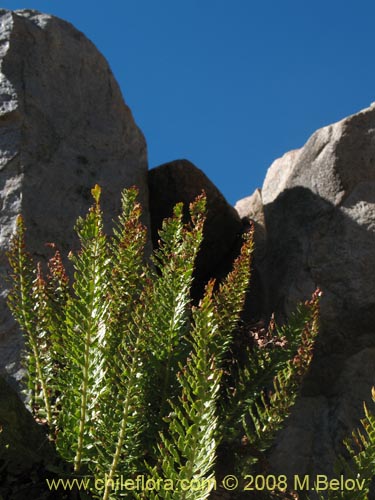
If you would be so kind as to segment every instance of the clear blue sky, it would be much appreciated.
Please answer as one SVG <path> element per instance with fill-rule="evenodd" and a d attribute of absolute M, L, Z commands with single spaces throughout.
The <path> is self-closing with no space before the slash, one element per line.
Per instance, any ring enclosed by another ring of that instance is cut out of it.
<path fill-rule="evenodd" d="M 147 140 L 150 168 L 174 159 L 187 158 L 204 171 L 231 203 L 252 193 L 255 188 L 261 186 L 267 169 L 273 160 L 288 150 L 301 147 L 315 130 L 368 106 L 375 98 L 375 29 L 375 0 L 316 0 L 312 2 L 301 0 L 110 0 L 105 2 L 81 0 L 8 0 L 1 3 L 2 8 L 33 8 L 65 18 L 86 34 L 106 57 L 123 91 L 124 96 Z"/>

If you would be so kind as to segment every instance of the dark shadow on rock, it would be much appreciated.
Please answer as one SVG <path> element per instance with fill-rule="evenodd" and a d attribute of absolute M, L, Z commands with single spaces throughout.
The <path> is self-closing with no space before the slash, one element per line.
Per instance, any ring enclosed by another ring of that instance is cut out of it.
<path fill-rule="evenodd" d="M 65 492 L 62 487 L 59 492 L 50 491 L 45 479 L 55 479 L 71 477 L 71 467 L 63 463 L 48 440 L 42 426 L 36 423 L 30 412 L 26 408 L 15 391 L 0 376 L 0 499 L 23 500 L 27 498 L 35 500 L 52 500 L 58 498 L 65 500 L 78 500 L 77 491 Z M 61 470 L 61 474 L 55 472 Z"/>
<path fill-rule="evenodd" d="M 202 171 L 186 160 L 177 160 L 152 169 L 149 173 L 150 213 L 152 240 L 154 248 L 158 247 L 159 233 L 163 219 L 172 216 L 173 208 L 179 201 L 184 203 L 185 222 L 189 219 L 188 210 L 189 204 L 204 190 L 207 197 L 207 217 L 204 229 L 204 239 L 196 261 L 192 294 L 194 299 L 198 300 L 202 295 L 204 287 L 210 278 L 215 278 L 219 282 L 231 271 L 234 260 L 238 255 L 243 241 L 242 236 L 248 229 L 232 206 L 230 206 L 220 192 Z M 254 303 L 249 302 L 248 315 L 256 315 L 257 311 L 250 310 Z"/>
<path fill-rule="evenodd" d="M 264 280 L 269 302 L 268 314 L 274 311 L 279 322 L 284 321 L 300 301 L 307 299 L 318 285 L 323 291 L 321 306 L 321 325 L 311 369 L 305 380 L 300 397 L 284 431 L 280 433 L 279 439 L 271 457 L 274 469 L 280 474 L 332 474 L 332 467 L 338 453 L 346 453 L 341 441 L 349 435 L 363 415 L 363 400 L 371 401 L 371 388 L 375 381 L 375 281 L 373 277 L 375 266 L 375 183 L 366 182 L 358 185 L 344 201 L 337 207 L 303 187 L 296 187 L 283 191 L 276 200 L 264 207 L 267 236 L 267 252 L 260 271 Z"/>

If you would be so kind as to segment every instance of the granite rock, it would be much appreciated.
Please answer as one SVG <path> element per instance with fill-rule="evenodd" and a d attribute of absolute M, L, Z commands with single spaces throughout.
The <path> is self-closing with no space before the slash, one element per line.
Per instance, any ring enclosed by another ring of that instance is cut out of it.
<path fill-rule="evenodd" d="M 370 107 L 337 123 L 323 128 L 314 133 L 303 148 L 288 155 L 273 163 L 266 177 L 262 191 L 265 224 L 267 235 L 264 271 L 269 303 L 268 315 L 275 310 L 280 321 L 285 320 L 298 302 L 307 298 L 318 284 L 323 292 L 321 307 L 321 326 L 311 370 L 305 381 L 300 399 L 286 428 L 282 433 L 271 458 L 274 469 L 289 475 L 302 474 L 332 473 L 337 454 L 343 452 L 342 439 L 350 434 L 363 414 L 363 400 L 370 400 L 375 371 L 375 282 L 372 271 L 375 267 L 375 107 Z"/>
<path fill-rule="evenodd" d="M 140 188 L 140 198 L 145 208 L 145 219 L 147 223 L 147 157 L 145 141 L 121 95 L 119 88 L 106 61 L 90 41 L 70 24 L 57 18 L 31 10 L 11 11 L 1 9 L 0 14 L 0 276 L 0 369 L 17 377 L 20 336 L 7 310 L 5 303 L 7 288 L 5 281 L 7 266 L 5 255 L 18 213 L 23 212 L 28 230 L 28 247 L 37 259 L 45 260 L 46 252 L 45 242 L 54 241 L 65 255 L 76 244 L 73 228 L 76 218 L 86 212 L 92 201 L 90 190 L 97 182 L 102 188 L 102 199 L 107 227 L 120 208 L 120 192 L 125 186 L 136 185 Z"/>

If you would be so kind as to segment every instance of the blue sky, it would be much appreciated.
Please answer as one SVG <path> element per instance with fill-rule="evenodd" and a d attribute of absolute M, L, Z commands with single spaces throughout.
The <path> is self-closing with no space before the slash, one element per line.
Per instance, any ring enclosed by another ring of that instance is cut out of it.
<path fill-rule="evenodd" d="M 319 0 L 312 2 L 297 0 L 110 0 L 105 2 L 81 0 L 10 0 L 2 2 L 1 7 L 10 9 L 33 8 L 65 18 L 86 34 L 106 57 L 122 89 L 124 97 L 147 140 L 150 168 L 178 158 L 187 158 L 204 171 L 231 203 L 250 194 L 262 184 L 267 169 L 274 159 L 291 149 L 301 147 L 315 130 L 368 106 L 375 98 L 375 27 L 375 1 Z"/>

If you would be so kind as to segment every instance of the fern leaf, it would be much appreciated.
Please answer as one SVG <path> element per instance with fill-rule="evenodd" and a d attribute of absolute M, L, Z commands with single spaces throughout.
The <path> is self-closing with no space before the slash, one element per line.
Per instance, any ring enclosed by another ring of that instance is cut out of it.
<path fill-rule="evenodd" d="M 11 242 L 8 258 L 12 271 L 12 288 L 8 296 L 8 304 L 13 314 L 26 336 L 26 348 L 25 359 L 28 369 L 28 387 L 31 392 L 31 404 L 35 417 L 47 423 L 51 430 L 53 425 L 53 417 L 50 399 L 50 368 L 45 316 L 47 298 L 45 291 L 45 284 L 42 277 L 40 267 L 36 273 L 31 257 L 25 250 L 25 228 L 23 219 L 20 215 L 17 220 L 17 226 L 16 233 Z"/>
<path fill-rule="evenodd" d="M 253 240 L 253 229 L 245 235 L 240 254 L 234 262 L 232 271 L 227 276 L 224 281 L 220 284 L 219 289 L 214 298 L 216 314 L 219 324 L 221 332 L 220 341 L 220 357 L 222 357 L 229 347 L 233 339 L 233 334 L 235 329 L 238 325 L 240 315 L 243 309 L 246 293 L 249 290 L 250 282 L 251 256 L 253 252 L 254 245 Z"/>
<path fill-rule="evenodd" d="M 279 369 L 273 379 L 271 390 L 255 391 L 249 394 L 249 414 L 242 419 L 249 446 L 253 451 L 253 461 L 257 462 L 260 456 L 266 452 L 274 441 L 276 432 L 281 429 L 295 402 L 298 394 L 298 390 L 311 362 L 318 324 L 318 312 L 320 292 L 318 289 L 314 294 L 310 302 L 306 303 L 305 307 L 304 328 L 299 333 L 299 346 L 296 353 Z M 292 321 L 282 331 L 289 337 L 288 328 L 295 333 L 295 326 Z"/>
<path fill-rule="evenodd" d="M 111 498 L 111 482 L 119 470 L 127 474 L 138 469 L 144 454 L 141 448 L 142 422 L 140 418 L 144 398 L 142 398 L 143 371 L 148 357 L 147 345 L 141 325 L 138 311 L 142 308 L 141 293 L 145 285 L 146 275 L 143 252 L 146 240 L 146 232 L 140 221 L 141 210 L 136 200 L 137 190 L 133 188 L 122 192 L 122 211 L 114 231 L 114 235 L 109 245 L 111 250 L 110 256 L 111 264 L 110 284 L 108 289 L 109 297 L 108 329 L 105 348 L 103 353 L 106 370 L 106 390 L 98 400 L 98 412 L 95 430 L 96 448 L 102 450 L 102 457 L 97 467 L 101 474 L 106 474 L 107 479 L 103 496 L 104 500 Z M 113 406 L 113 401 L 117 401 L 117 405 Z"/>
<path fill-rule="evenodd" d="M 193 481 L 202 487 L 195 490 L 190 487 L 178 490 L 161 490 L 154 498 L 159 498 L 185 500 L 202 500 L 207 499 L 214 484 L 214 478 L 213 469 L 215 461 L 217 444 L 216 437 L 217 418 L 216 413 L 216 402 L 219 391 L 221 372 L 216 366 L 215 353 L 215 342 L 218 335 L 218 325 L 215 319 L 212 297 L 213 283 L 211 282 L 207 287 L 199 308 L 193 310 L 193 324 L 191 345 L 192 349 L 188 362 L 178 373 L 178 379 L 182 389 L 182 393 L 177 402 L 170 402 L 172 411 L 168 418 L 169 422 L 168 434 L 162 433 L 159 448 L 161 459 L 161 474 L 155 468 L 151 471 L 155 479 L 162 477 L 171 480 L 174 485 L 191 485 Z"/>
<path fill-rule="evenodd" d="M 155 252 L 154 259 L 155 270 L 149 270 L 148 279 L 141 298 L 142 308 L 138 308 L 137 321 L 147 336 L 150 358 L 145 370 L 148 380 L 146 384 L 147 390 L 146 399 L 148 427 L 149 435 L 144 438 L 149 442 L 155 442 L 159 432 L 165 425 L 163 419 L 169 411 L 168 399 L 175 399 L 178 394 L 179 388 L 176 376 L 179 369 L 179 364 L 185 362 L 189 349 L 186 337 L 190 326 L 190 293 L 193 277 L 194 263 L 203 235 L 204 213 L 205 201 L 204 197 L 199 197 L 190 207 L 192 221 L 191 225 L 184 225 L 183 220 L 182 205 L 176 205 L 173 217 L 163 222 L 163 227 L 160 233 L 161 241 L 160 248 Z"/>
<path fill-rule="evenodd" d="M 68 354 L 61 380 L 64 390 L 61 395 L 61 404 L 65 411 L 60 414 L 63 439 L 57 439 L 58 449 L 66 459 L 74 461 L 75 471 L 79 471 L 83 461 L 87 460 L 87 454 L 92 444 L 91 432 L 94 424 L 97 401 L 103 387 L 102 383 L 105 373 L 103 365 L 102 346 L 105 337 L 108 307 L 107 289 L 108 285 L 108 260 L 106 242 L 102 226 L 102 216 L 99 203 L 99 191 L 94 188 L 93 195 L 96 201 L 85 219 L 78 218 L 76 229 L 81 245 L 80 253 L 70 256 L 75 270 L 74 276 L 75 280 L 73 285 L 74 295 L 69 298 L 66 308 L 66 327 L 63 333 L 63 342 Z"/>

